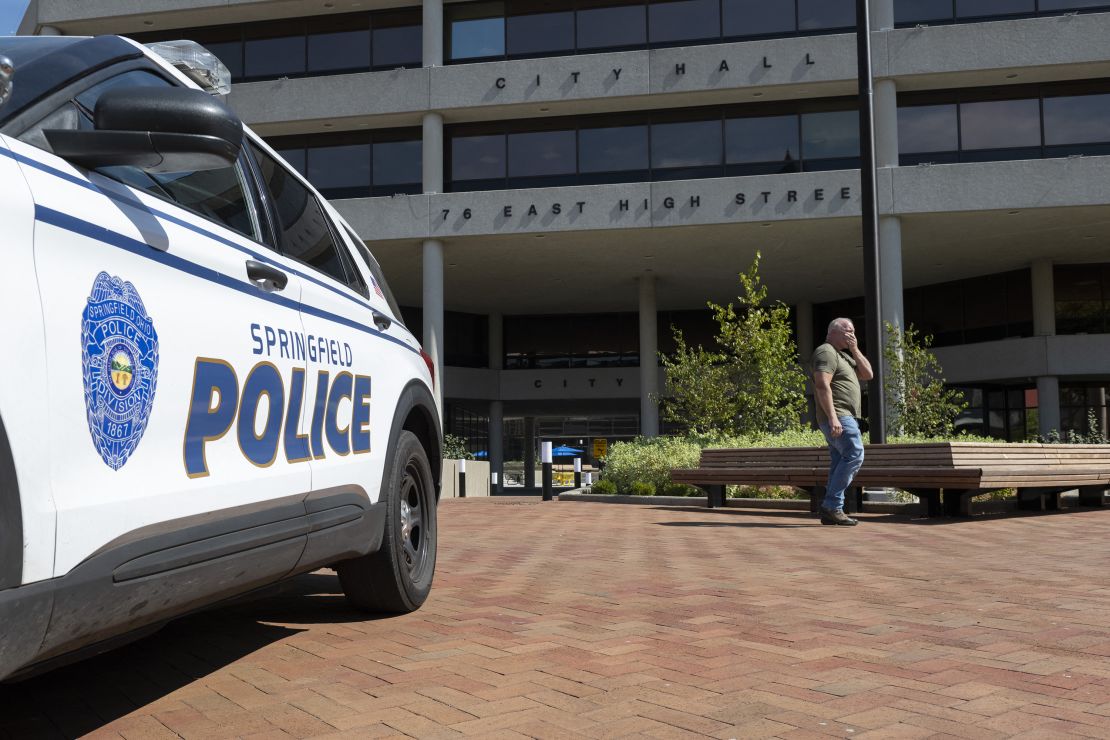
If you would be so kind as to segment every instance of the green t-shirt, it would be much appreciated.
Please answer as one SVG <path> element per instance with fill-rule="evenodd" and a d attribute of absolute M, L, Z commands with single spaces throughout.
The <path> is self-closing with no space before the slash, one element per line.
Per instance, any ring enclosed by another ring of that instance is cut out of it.
<path fill-rule="evenodd" d="M 813 370 L 833 375 L 830 382 L 834 409 L 838 416 L 852 416 L 857 418 L 861 416 L 861 387 L 856 371 L 856 361 L 846 352 L 836 350 L 829 342 L 819 346 L 813 353 Z M 816 403 L 816 413 L 819 424 L 828 420 L 820 404 Z"/>

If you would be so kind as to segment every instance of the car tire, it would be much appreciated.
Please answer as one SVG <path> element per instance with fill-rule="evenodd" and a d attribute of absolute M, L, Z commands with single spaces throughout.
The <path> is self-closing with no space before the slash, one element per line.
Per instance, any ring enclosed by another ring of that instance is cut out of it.
<path fill-rule="evenodd" d="M 344 592 L 349 602 L 358 609 L 374 612 L 407 613 L 417 610 L 424 602 L 430 591 L 434 574 L 437 546 L 436 501 L 434 479 L 426 451 L 418 438 L 411 432 L 403 430 L 399 435 L 391 463 L 387 468 L 390 479 L 385 490 L 386 519 L 381 547 L 376 552 L 337 564 L 336 568 Z"/>

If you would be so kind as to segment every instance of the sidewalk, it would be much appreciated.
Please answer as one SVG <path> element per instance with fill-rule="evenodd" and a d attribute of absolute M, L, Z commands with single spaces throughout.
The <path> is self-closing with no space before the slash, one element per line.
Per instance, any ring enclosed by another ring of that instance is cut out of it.
<path fill-rule="evenodd" d="M 179 621 L 138 644 L 17 686 L 0 688 L 0 735 L 127 737 L 576 737 L 1110 737 L 1110 512 L 1092 511 L 951 521 L 864 514 L 858 528 L 823 527 L 805 512 L 602 505 L 520 498 L 450 500 L 440 506 L 440 560 L 432 598 L 414 615 L 367 621 L 346 607 L 330 570 L 303 576 L 275 594 Z"/>

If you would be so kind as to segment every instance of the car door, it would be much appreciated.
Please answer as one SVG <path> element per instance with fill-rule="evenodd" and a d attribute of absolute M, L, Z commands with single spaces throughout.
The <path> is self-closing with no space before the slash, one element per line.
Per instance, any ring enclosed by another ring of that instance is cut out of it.
<path fill-rule="evenodd" d="M 303 398 L 289 383 L 296 362 L 263 327 L 300 334 L 301 280 L 291 273 L 279 287 L 272 279 L 273 258 L 244 157 L 232 168 L 154 176 L 129 167 L 88 172 L 31 145 L 13 143 L 36 204 L 34 251 L 49 360 L 43 402 L 51 433 L 51 478 L 58 517 L 54 574 L 65 574 L 101 547 L 158 524 L 307 493 L 312 481 L 308 465 L 288 462 L 279 442 L 285 428 L 298 428 Z M 75 95 L 69 115 L 85 126 L 98 94 L 110 85 L 172 84 L 152 71 L 132 71 Z M 276 573 L 292 569 L 300 550 L 277 557 L 267 567 Z"/>
<path fill-rule="evenodd" d="M 386 443 L 402 388 L 407 382 L 423 373 L 419 346 L 403 327 L 393 321 L 388 304 L 373 280 L 357 264 L 334 213 L 293 171 L 280 164 L 266 149 L 255 145 L 252 150 L 271 197 L 277 220 L 283 224 L 285 239 L 282 246 L 285 255 L 302 263 L 302 318 L 305 330 L 308 377 L 306 406 L 310 411 L 309 431 L 314 491 L 357 486 L 370 502 L 377 502 L 385 463 Z"/>

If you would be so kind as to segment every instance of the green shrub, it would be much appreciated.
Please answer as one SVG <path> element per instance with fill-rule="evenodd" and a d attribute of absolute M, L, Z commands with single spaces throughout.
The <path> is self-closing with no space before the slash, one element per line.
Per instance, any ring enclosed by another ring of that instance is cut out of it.
<path fill-rule="evenodd" d="M 640 481 L 637 481 L 632 483 L 629 489 L 629 493 L 634 496 L 654 496 L 656 492 L 656 486 L 652 483 Z"/>
<path fill-rule="evenodd" d="M 784 500 L 807 499 L 808 495 L 796 488 L 788 486 L 735 486 L 731 485 L 726 487 L 726 496 L 730 498 L 744 498 Z"/>
<path fill-rule="evenodd" d="M 452 434 L 445 434 L 443 437 L 443 446 L 442 457 L 445 459 L 459 459 L 468 460 L 473 459 L 473 455 L 467 450 L 466 442 L 462 437 Z"/>
<path fill-rule="evenodd" d="M 647 438 L 639 437 L 627 442 L 617 442 L 610 448 L 604 471 L 604 477 L 616 484 L 618 490 L 623 492 L 631 490 L 633 484 L 637 482 L 651 483 L 654 490 L 663 490 L 670 482 L 670 469 L 698 467 L 701 447 L 697 442 L 678 437 L 661 437 Z"/>
<path fill-rule="evenodd" d="M 706 493 L 697 487 L 680 483 L 668 482 L 663 488 L 659 489 L 660 495 L 678 497 L 702 496 Z"/>
<path fill-rule="evenodd" d="M 617 494 L 617 486 L 610 480 L 602 479 L 591 485 L 591 492 L 596 494 L 613 495 Z"/>

